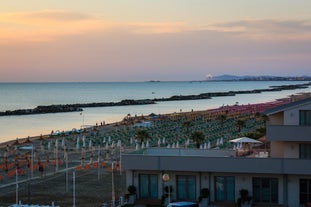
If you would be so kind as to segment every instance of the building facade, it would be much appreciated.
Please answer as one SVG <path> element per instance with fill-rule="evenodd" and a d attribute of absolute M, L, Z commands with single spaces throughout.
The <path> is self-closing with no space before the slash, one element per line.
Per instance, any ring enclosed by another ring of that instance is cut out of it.
<path fill-rule="evenodd" d="M 163 195 L 168 195 L 165 191 L 165 186 L 171 186 L 172 190 L 169 196 L 171 201 L 178 201 L 183 200 L 194 201 L 198 201 L 201 189 L 208 188 L 210 192 L 209 201 L 214 203 L 225 204 L 235 204 L 240 196 L 239 193 L 241 189 L 247 189 L 254 205 L 260 205 L 265 206 L 276 204 L 292 207 L 304 206 L 307 202 L 311 202 L 311 97 L 300 101 L 294 102 L 265 111 L 268 117 L 266 139 L 270 141 L 271 149 L 269 157 L 256 157 L 252 156 L 244 157 L 237 157 L 234 150 L 179 149 L 151 148 L 136 152 L 122 155 L 122 166 L 126 171 L 127 181 L 127 185 L 134 185 L 137 189 L 137 197 L 143 199 L 161 199 Z M 164 181 L 162 178 L 164 174 L 169 175 L 169 179 Z"/>

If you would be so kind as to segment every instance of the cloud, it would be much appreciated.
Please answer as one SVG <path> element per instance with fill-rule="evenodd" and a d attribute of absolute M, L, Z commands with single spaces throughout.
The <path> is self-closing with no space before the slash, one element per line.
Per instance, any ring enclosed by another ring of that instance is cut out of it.
<path fill-rule="evenodd" d="M 16 14 L 17 17 L 22 18 L 30 19 L 35 20 L 41 20 L 59 22 L 67 21 L 72 22 L 79 21 L 92 18 L 90 17 L 92 16 L 82 13 L 68 11 L 56 10 L 42 10 L 44 11 L 39 11 L 30 13 L 26 13 Z"/>
<path fill-rule="evenodd" d="M 225 32 L 234 33 L 239 36 L 246 38 L 257 40 L 311 40 L 311 20 L 286 20 L 260 19 L 247 19 L 238 21 L 222 23 L 218 24 L 208 27 L 208 29 L 221 32 Z"/>
<path fill-rule="evenodd" d="M 136 34 L 148 34 L 171 33 L 176 33 L 189 30 L 190 26 L 183 22 L 122 22 L 105 20 L 98 15 L 90 15 L 77 12 L 57 10 L 43 10 L 43 11 L 11 13 L 4 13 L 0 14 L 0 43 L 27 42 L 38 42 L 54 40 L 63 36 L 99 32 L 116 32 L 114 31 L 126 32 Z"/>
<path fill-rule="evenodd" d="M 0 43 L 14 44 L 20 42 L 41 42 L 54 40 L 63 36 L 82 34 L 99 30 L 107 29 L 113 27 L 113 23 L 99 19 L 97 17 L 81 13 L 68 11 L 50 10 L 42 10 L 44 11 L 31 12 L 9 13 L 4 13 L 0 14 Z"/>
<path fill-rule="evenodd" d="M 311 40 L 311 20 L 285 20 L 263 19 L 245 19 L 238 21 L 226 22 L 215 24 L 196 24 L 184 21 L 144 22 L 115 21 L 105 20 L 102 16 L 95 14 L 88 14 L 77 12 L 58 10 L 41 10 L 43 11 L 12 13 L 4 13 L 0 14 L 0 43 L 5 44 L 14 44 L 20 42 L 39 42 L 56 40 L 65 36 L 71 36 L 83 34 L 88 34 L 112 32 L 126 33 L 138 35 L 180 34 L 190 32 L 200 32 L 205 31 L 216 32 L 220 34 L 227 34 L 238 38 L 264 41 L 303 40 Z"/>

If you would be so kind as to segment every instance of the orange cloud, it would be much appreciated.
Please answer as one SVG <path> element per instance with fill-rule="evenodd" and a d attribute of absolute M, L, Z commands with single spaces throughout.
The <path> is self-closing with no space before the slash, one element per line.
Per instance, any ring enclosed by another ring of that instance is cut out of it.
<path fill-rule="evenodd" d="M 140 35 L 172 33 L 180 33 L 190 31 L 198 32 L 199 31 L 211 31 L 228 34 L 244 39 L 263 40 L 311 40 L 311 21 L 287 20 L 269 20 L 247 19 L 239 21 L 205 25 L 197 25 L 187 22 L 126 22 L 108 21 L 104 19 L 99 15 L 90 15 L 83 13 L 69 11 L 55 10 L 44 10 L 42 11 L 11 13 L 0 13 L 0 44 L 12 44 L 20 42 L 34 42 L 51 41 L 66 36 L 71 36 L 92 33 L 96 33 L 100 34 L 110 32 L 118 32 Z"/>
<path fill-rule="evenodd" d="M 37 42 L 44 41 L 49 41 L 54 39 L 60 36 L 69 35 L 74 35 L 96 30 L 99 28 L 104 29 L 110 28 L 113 25 L 109 22 L 105 21 L 84 14 L 71 12 L 59 11 L 44 10 L 44 11 L 28 13 L 4 13 L 0 14 L 0 42 L 4 43 L 17 42 L 24 42 L 33 41 Z"/>
<path fill-rule="evenodd" d="M 187 30 L 193 30 L 194 26 L 190 26 L 183 22 L 114 22 L 105 20 L 97 16 L 93 16 L 81 13 L 67 11 L 49 10 L 43 10 L 45 11 L 13 13 L 4 13 L 0 14 L 0 43 L 24 42 L 33 41 L 37 42 L 54 40 L 56 38 L 66 35 L 73 35 L 91 32 L 106 31 L 116 31 L 120 30 L 131 33 L 137 34 L 172 33 L 181 32 Z"/>

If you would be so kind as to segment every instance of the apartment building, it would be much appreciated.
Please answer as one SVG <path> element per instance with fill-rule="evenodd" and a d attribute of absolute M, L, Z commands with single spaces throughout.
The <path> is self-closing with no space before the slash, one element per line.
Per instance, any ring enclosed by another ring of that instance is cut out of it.
<path fill-rule="evenodd" d="M 208 188 L 210 192 L 209 201 L 211 205 L 233 205 L 238 201 L 240 189 L 246 189 L 251 197 L 254 206 L 271 206 L 276 205 L 294 207 L 305 206 L 307 202 L 311 202 L 311 98 L 305 99 L 270 109 L 265 112 L 268 117 L 266 139 L 270 142 L 271 150 L 269 156 L 265 157 L 246 156 L 238 157 L 233 149 L 224 150 L 214 149 L 193 149 L 177 148 L 173 149 L 161 148 L 151 148 L 122 155 L 122 168 L 126 170 L 126 177 L 127 185 L 134 185 L 137 189 L 137 199 L 161 199 L 164 194 L 165 186 L 172 186 L 172 191 L 169 196 L 171 201 L 198 201 L 201 189 Z M 165 173 L 166 179 L 162 180 Z"/>

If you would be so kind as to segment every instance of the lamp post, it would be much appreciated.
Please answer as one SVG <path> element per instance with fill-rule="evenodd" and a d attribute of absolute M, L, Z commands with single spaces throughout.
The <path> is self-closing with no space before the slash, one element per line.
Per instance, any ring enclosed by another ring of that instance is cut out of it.
<path fill-rule="evenodd" d="M 115 189 L 114 182 L 114 162 L 112 162 L 112 198 L 111 207 L 115 207 L 115 190 L 114 187 Z"/>
<path fill-rule="evenodd" d="M 163 183 L 164 181 L 167 185 L 168 189 L 168 203 L 170 203 L 170 199 L 171 201 L 170 196 L 170 187 L 167 183 L 169 182 L 170 178 L 169 174 L 166 173 L 162 175 L 162 176 Z"/>

